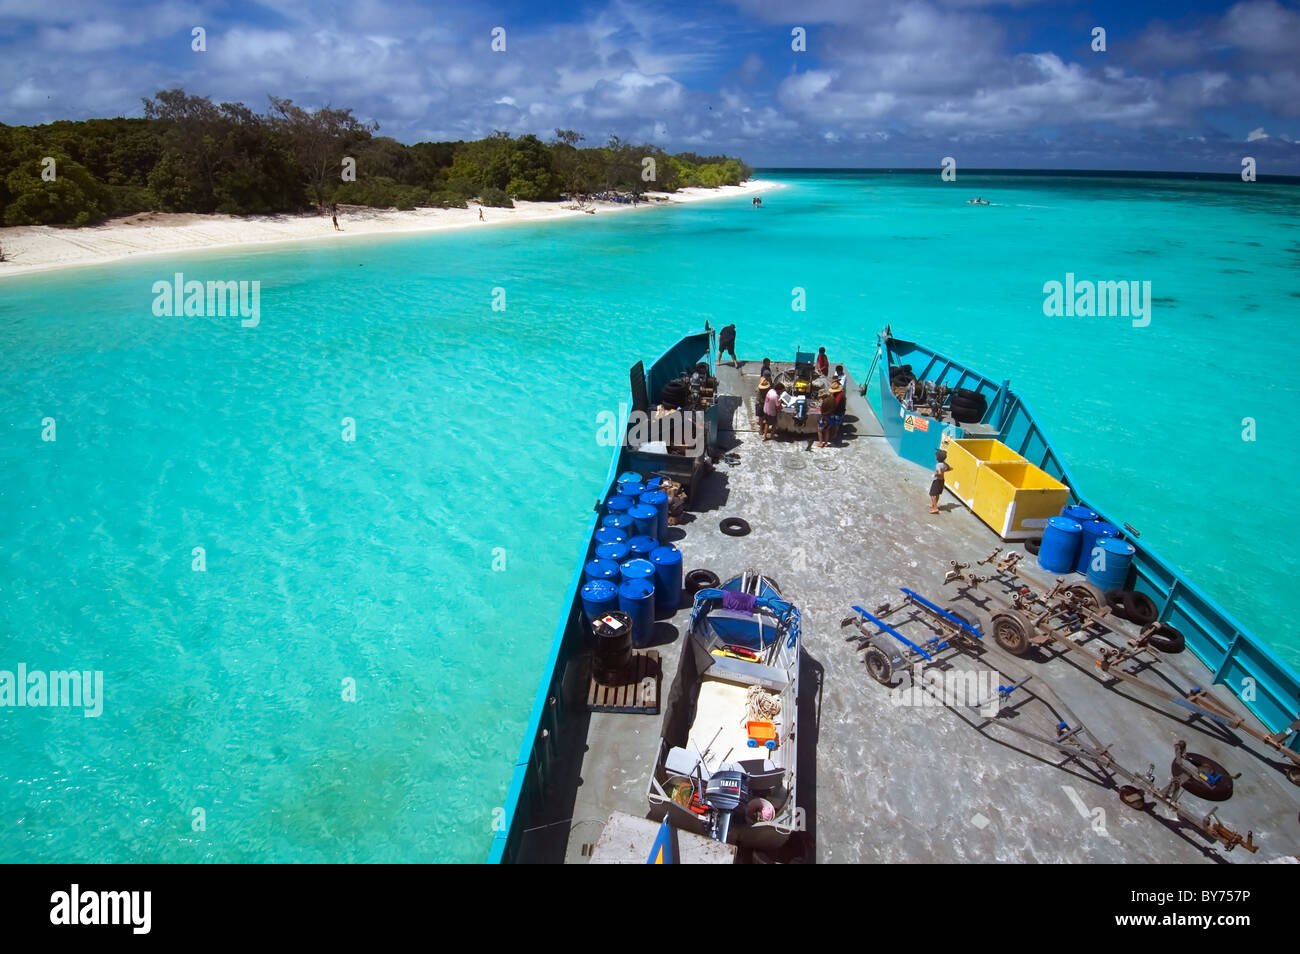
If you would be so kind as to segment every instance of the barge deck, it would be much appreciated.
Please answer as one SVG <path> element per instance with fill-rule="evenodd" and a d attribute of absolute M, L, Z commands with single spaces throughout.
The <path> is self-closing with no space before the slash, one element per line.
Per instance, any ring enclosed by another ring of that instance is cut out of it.
<path fill-rule="evenodd" d="M 1114 787 L 1085 766 L 947 706 L 898 706 L 889 689 L 872 680 L 841 622 L 854 604 L 869 607 L 898 599 L 900 587 L 988 622 L 956 584 L 943 585 L 951 561 L 980 561 L 1003 542 L 950 494 L 942 498 L 940 515 L 928 514 L 928 470 L 897 456 L 865 397 L 850 380 L 842 445 L 817 449 L 809 439 L 759 440 L 753 405 L 759 363 L 718 366 L 718 468 L 701 481 L 684 522 L 671 533 L 688 569 L 707 568 L 723 579 L 754 568 L 774 578 L 803 614 L 798 791 L 808 824 L 793 860 L 839 863 L 988 862 L 1106 863 L 1251 862 L 1294 858 L 1300 839 L 1300 788 L 1286 781 L 1276 754 L 1257 741 L 1190 716 L 1184 709 L 1123 687 L 1109 687 L 1066 657 L 1015 660 L 1063 701 L 1123 765 L 1165 781 L 1176 740 L 1238 772 L 1233 799 L 1217 806 L 1185 794 L 1182 804 L 1196 811 L 1217 808 L 1220 822 L 1254 838 L 1259 853 L 1217 847 L 1161 808 L 1136 811 L 1122 804 Z M 662 714 L 687 632 L 690 607 L 685 604 L 672 618 L 658 622 L 654 639 L 662 661 L 661 716 L 592 712 L 573 702 L 556 727 L 544 798 L 527 819 L 513 861 L 585 863 L 614 813 L 647 816 L 646 789 L 659 742 Z M 723 517 L 743 517 L 753 529 L 746 537 L 726 536 L 717 527 Z M 568 700 L 586 693 L 578 666 L 569 665 L 563 687 Z M 1211 686 L 1213 674 L 1188 652 L 1177 661 Z M 1233 712 L 1257 721 L 1231 694 L 1218 693 Z M 1052 581 L 1039 571 L 1044 590 Z"/>

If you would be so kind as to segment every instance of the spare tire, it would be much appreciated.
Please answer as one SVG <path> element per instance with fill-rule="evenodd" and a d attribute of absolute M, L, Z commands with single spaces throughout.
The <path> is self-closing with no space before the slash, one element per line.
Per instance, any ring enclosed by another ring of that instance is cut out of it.
<path fill-rule="evenodd" d="M 719 528 L 723 534 L 737 537 L 747 535 L 751 530 L 750 526 L 745 520 L 735 517 L 728 517 L 719 522 Z"/>
<path fill-rule="evenodd" d="M 1032 537 L 1024 541 L 1024 548 L 1026 552 L 1032 555 L 1036 555 L 1039 553 L 1042 541 L 1042 537 Z"/>
<path fill-rule="evenodd" d="M 701 589 L 715 588 L 720 585 L 720 578 L 710 570 L 700 568 L 689 571 L 684 578 L 684 588 L 687 594 L 693 597 Z"/>
<path fill-rule="evenodd" d="M 1167 624 L 1158 622 L 1156 630 L 1149 635 L 1147 642 L 1153 648 L 1164 653 L 1171 654 L 1182 652 L 1185 648 L 1185 637 L 1179 630 Z"/>
<path fill-rule="evenodd" d="M 1130 621 L 1141 627 L 1149 625 L 1158 619 L 1159 611 L 1154 601 L 1147 595 L 1139 591 L 1127 590 L 1122 590 L 1107 598 L 1121 617 Z"/>
<path fill-rule="evenodd" d="M 1184 781 L 1182 788 L 1190 794 L 1211 801 L 1219 802 L 1228 800 L 1233 795 L 1233 779 L 1223 766 L 1206 756 L 1195 753 L 1186 753 L 1183 758 L 1194 765 L 1199 771 L 1198 775 Z M 1171 774 L 1177 774 L 1178 770 L 1177 761 L 1171 763 Z"/>

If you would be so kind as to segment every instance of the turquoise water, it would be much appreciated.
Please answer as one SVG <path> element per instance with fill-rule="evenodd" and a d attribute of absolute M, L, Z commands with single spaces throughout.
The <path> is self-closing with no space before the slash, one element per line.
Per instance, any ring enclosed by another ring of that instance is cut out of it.
<path fill-rule="evenodd" d="M 789 174 L 757 211 L 744 199 L 533 226 L 170 258 L 0 282 L 0 669 L 103 669 L 107 700 L 97 720 L 66 709 L 0 708 L 0 859 L 15 861 L 472 861 L 484 858 L 591 505 L 606 474 L 610 451 L 596 442 L 596 415 L 624 397 L 627 366 L 708 321 L 738 323 L 741 354 L 778 357 L 819 344 L 861 378 L 882 324 L 1014 381 L 1060 446 L 1087 495 L 1122 519 L 1297 666 L 1300 636 L 1277 623 L 1295 591 L 1287 570 L 1293 536 L 1281 494 L 1299 456 L 1288 428 L 1300 349 L 1300 189 L 1262 185 L 1084 179 Z M 1152 280 L 1156 305 L 1149 328 L 1123 319 L 1044 317 L 1042 286 L 1072 270 L 1079 278 Z M 152 284 L 180 270 L 193 279 L 261 281 L 261 320 L 154 317 Z M 807 290 L 808 312 L 791 312 L 793 287 Z M 193 547 L 206 548 L 206 573 L 192 570 Z M 1257 441 L 1241 440 L 1244 417 L 1256 419 Z M 55 419 L 57 440 L 41 440 L 44 418 Z M 492 310 L 495 287 L 505 288 L 505 311 Z M 343 418 L 355 421 L 355 440 L 343 440 Z M 995 205 L 965 205 L 977 193 Z"/>

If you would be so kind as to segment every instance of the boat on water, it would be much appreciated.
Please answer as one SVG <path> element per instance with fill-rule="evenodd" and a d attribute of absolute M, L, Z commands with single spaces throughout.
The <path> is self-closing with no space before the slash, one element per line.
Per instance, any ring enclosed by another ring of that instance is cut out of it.
<path fill-rule="evenodd" d="M 784 599 L 772 579 L 750 570 L 714 588 L 705 588 L 695 592 L 688 637 L 684 641 L 676 678 L 665 707 L 661 740 L 647 794 L 653 818 L 668 817 L 675 828 L 754 848 L 777 849 L 803 825 L 797 807 L 797 708 L 801 626 L 799 609 Z"/>
<path fill-rule="evenodd" d="M 819 448 L 802 432 L 758 440 L 754 405 L 760 362 L 713 366 L 714 332 L 706 326 L 630 373 L 630 409 L 655 421 L 676 413 L 692 422 L 667 440 L 653 440 L 631 419 L 587 528 L 591 545 L 579 554 L 490 853 L 495 862 L 643 862 L 663 817 L 676 829 L 679 860 L 867 862 L 1241 862 L 1293 855 L 1300 799 L 1300 678 L 1264 644 L 1153 550 L 1134 528 L 1093 509 L 1021 395 L 1011 385 L 884 329 L 863 387 L 845 376 L 846 407 L 838 446 Z M 634 681 L 611 687 L 593 677 L 593 608 L 583 601 L 594 546 L 615 537 L 634 490 L 652 494 L 671 490 L 670 524 L 656 524 L 655 540 L 703 590 L 670 600 L 640 624 Z M 1112 526 L 1124 551 L 1123 577 L 1105 592 L 1074 567 L 1050 569 L 1047 504 Z M 767 600 L 761 630 L 779 631 L 781 606 L 798 607 L 796 647 L 783 640 L 729 631 L 728 592 Z M 751 684 L 778 692 L 789 720 L 740 718 Z M 958 464 L 947 474 L 943 513 L 930 516 L 925 498 L 939 448 Z M 966 487 L 970 473 L 995 475 L 1012 489 L 992 512 Z M 1110 796 L 1123 816 L 1099 837 L 1091 826 L 1097 803 Z M 933 689 L 939 674 L 983 688 L 962 701 Z M 726 719 L 712 713 L 712 683 L 734 686 Z M 766 371 L 796 374 L 801 354 Z M 753 683 L 718 677 L 748 671 Z M 751 759 L 729 753 L 743 740 Z"/>

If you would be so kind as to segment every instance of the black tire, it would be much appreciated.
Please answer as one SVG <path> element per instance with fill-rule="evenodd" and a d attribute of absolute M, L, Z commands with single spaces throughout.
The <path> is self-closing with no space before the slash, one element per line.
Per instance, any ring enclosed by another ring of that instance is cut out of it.
<path fill-rule="evenodd" d="M 1033 537 L 1024 541 L 1024 548 L 1026 552 L 1032 555 L 1038 555 L 1041 545 L 1042 537 Z"/>
<path fill-rule="evenodd" d="M 1195 753 L 1186 753 L 1183 758 L 1198 768 L 1202 774 L 1184 781 L 1182 788 L 1190 794 L 1209 801 L 1220 802 L 1228 800 L 1233 795 L 1233 779 L 1223 766 L 1206 756 Z M 1171 764 L 1171 774 L 1177 774 L 1177 761 Z M 1213 776 L 1213 782 L 1201 775 Z"/>
<path fill-rule="evenodd" d="M 1104 593 L 1094 585 L 1086 582 L 1072 584 L 1066 587 L 1065 592 L 1075 598 L 1078 603 L 1086 608 L 1096 611 L 1100 611 L 1108 605 L 1108 600 Z"/>
<path fill-rule="evenodd" d="M 1027 625 L 1017 616 L 1007 613 L 999 613 L 992 618 L 992 632 L 995 640 L 999 646 L 1011 654 L 1018 657 L 1023 656 L 1030 650 L 1030 644 L 1029 631 Z"/>
<path fill-rule="evenodd" d="M 693 598 L 696 592 L 702 589 L 719 587 L 721 581 L 717 575 L 709 570 L 700 568 L 689 571 L 684 578 L 684 590 Z"/>
<path fill-rule="evenodd" d="M 893 667 L 888 655 L 882 650 L 875 646 L 870 646 L 867 650 L 864 659 L 868 672 L 874 680 L 887 687 L 892 684 Z"/>
<path fill-rule="evenodd" d="M 1158 623 L 1155 631 L 1150 634 L 1147 640 L 1148 645 L 1161 652 L 1169 654 L 1175 654 L 1184 651 L 1186 645 L 1184 636 L 1178 629 L 1163 623 Z"/>
<path fill-rule="evenodd" d="M 962 388 L 956 388 L 951 393 L 953 402 L 973 403 L 983 403 L 985 400 L 982 394 L 975 390 Z"/>
<path fill-rule="evenodd" d="M 747 535 L 751 532 L 751 528 L 747 521 L 740 518 L 730 517 L 722 520 L 719 524 L 719 528 L 722 533 L 729 536 L 738 537 Z"/>
<path fill-rule="evenodd" d="M 1291 766 L 1286 769 L 1286 778 L 1293 784 L 1300 786 L 1300 766 Z"/>
<path fill-rule="evenodd" d="M 1147 626 L 1157 621 L 1159 613 L 1158 609 L 1154 601 L 1143 592 L 1128 590 L 1122 590 L 1110 597 L 1110 601 L 1120 616 L 1142 627 Z"/>

